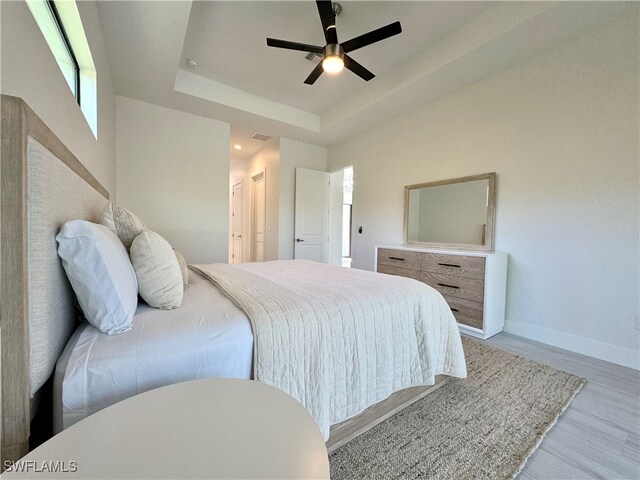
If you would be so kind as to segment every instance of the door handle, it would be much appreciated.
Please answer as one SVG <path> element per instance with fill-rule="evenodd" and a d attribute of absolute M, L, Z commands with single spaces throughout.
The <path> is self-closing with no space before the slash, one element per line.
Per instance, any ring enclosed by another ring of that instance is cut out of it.
<path fill-rule="evenodd" d="M 299 238 L 296 238 L 296 242 L 304 242 L 304 240 Z"/>
<path fill-rule="evenodd" d="M 237 235 L 237 238 L 242 238 L 242 235 Z"/>

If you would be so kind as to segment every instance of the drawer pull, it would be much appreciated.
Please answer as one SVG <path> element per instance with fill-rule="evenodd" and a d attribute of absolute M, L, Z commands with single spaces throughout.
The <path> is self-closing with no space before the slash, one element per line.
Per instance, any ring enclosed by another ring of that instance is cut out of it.
<path fill-rule="evenodd" d="M 461 268 L 461 266 L 459 265 L 444 263 L 438 263 L 438 265 L 443 266 L 459 268 Z"/>
<path fill-rule="evenodd" d="M 459 289 L 460 287 L 452 285 L 445 284 L 441 283 L 437 283 L 437 285 L 444 287 L 450 288 Z"/>
<path fill-rule="evenodd" d="M 459 310 L 455 308 L 451 308 L 451 311 L 454 312 L 459 312 Z"/>
<path fill-rule="evenodd" d="M 389 256 L 391 257 L 387 257 L 391 260 L 404 261 L 406 260 L 404 258 Z"/>

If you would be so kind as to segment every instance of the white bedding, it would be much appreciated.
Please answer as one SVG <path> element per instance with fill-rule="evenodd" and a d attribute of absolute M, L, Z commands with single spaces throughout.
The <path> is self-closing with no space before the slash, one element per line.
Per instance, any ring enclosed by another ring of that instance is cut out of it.
<path fill-rule="evenodd" d="M 398 390 L 411 386 L 433 384 L 437 374 L 466 377 L 466 366 L 457 324 L 449 307 L 440 293 L 423 283 L 412 279 L 332 266 L 300 260 L 233 265 L 217 264 L 191 266 L 207 276 L 249 316 L 254 334 L 254 378 L 285 391 L 302 403 L 313 416 L 327 441 L 330 426 L 352 417 Z"/>
<path fill-rule="evenodd" d="M 73 335 L 58 362 L 54 387 L 56 432 L 114 403 L 147 390 L 178 382 L 207 377 L 254 378 L 284 390 L 302 403 L 314 416 L 326 439 L 331 425 L 351 417 L 402 388 L 433 383 L 435 375 L 466 376 L 466 368 L 457 325 L 448 305 L 437 291 L 416 280 L 296 260 L 236 265 L 195 265 L 209 280 L 192 271 L 181 308 L 169 311 L 153 309 L 142 302 L 134 318 L 132 331 L 109 337 L 90 325 L 84 325 Z"/>
<path fill-rule="evenodd" d="M 123 399 L 161 386 L 194 379 L 216 377 L 251 378 L 253 346 L 253 336 L 247 316 L 206 279 L 191 270 L 189 286 L 185 290 L 182 308 L 172 310 L 154 309 L 141 302 L 134 317 L 132 331 L 110 337 L 87 323 L 80 327 L 69 342 L 58 362 L 54 384 L 55 412 L 55 428 L 57 432 L 102 409 Z"/>

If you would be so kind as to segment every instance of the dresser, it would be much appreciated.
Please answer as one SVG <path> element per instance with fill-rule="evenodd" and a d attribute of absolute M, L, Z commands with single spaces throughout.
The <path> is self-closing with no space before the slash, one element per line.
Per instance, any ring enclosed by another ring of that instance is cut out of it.
<path fill-rule="evenodd" d="M 505 310 L 507 265 L 508 255 L 500 252 L 492 253 L 465 251 L 448 251 L 396 246 L 377 246 L 376 251 L 376 271 L 383 273 L 413 278 L 429 285 L 441 293 L 449 305 L 462 332 L 478 338 L 486 339 L 502 331 L 504 326 Z"/>

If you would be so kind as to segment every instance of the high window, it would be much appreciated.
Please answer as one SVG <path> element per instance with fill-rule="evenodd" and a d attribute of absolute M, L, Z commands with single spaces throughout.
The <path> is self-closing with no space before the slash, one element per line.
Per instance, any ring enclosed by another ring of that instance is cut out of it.
<path fill-rule="evenodd" d="M 97 77 L 95 67 L 75 0 L 26 0 L 27 4 L 39 27 L 60 69 L 65 80 L 82 111 L 93 134 L 97 139 Z"/>

